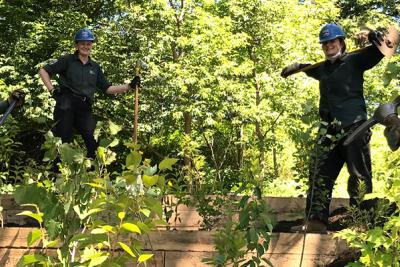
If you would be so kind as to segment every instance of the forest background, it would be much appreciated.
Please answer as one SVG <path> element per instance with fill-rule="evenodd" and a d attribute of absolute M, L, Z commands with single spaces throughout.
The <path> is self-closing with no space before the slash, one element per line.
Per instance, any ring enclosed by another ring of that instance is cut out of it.
<path fill-rule="evenodd" d="M 167 157 L 180 159 L 166 177 L 169 193 L 214 194 L 227 194 L 242 186 L 261 184 L 264 196 L 304 196 L 308 170 L 308 159 L 318 124 L 318 83 L 304 74 L 296 74 L 284 80 L 280 75 L 282 67 L 295 62 L 317 62 L 324 59 L 318 40 L 319 29 L 326 23 L 339 23 L 347 33 L 347 51 L 356 49 L 353 38 L 363 25 L 374 29 L 380 26 L 398 25 L 400 5 L 399 1 L 293 0 L 155 0 L 150 1 L 128 0 L 67 0 L 0 0 L 0 97 L 5 100 L 11 90 L 22 89 L 27 93 L 25 106 L 13 114 L 0 129 L 0 176 L 2 193 L 13 191 L 13 185 L 26 183 L 41 177 L 44 152 L 42 148 L 45 134 L 53 127 L 52 112 L 55 103 L 39 80 L 38 69 L 63 54 L 73 52 L 73 35 L 79 29 L 85 27 L 92 29 L 96 37 L 92 58 L 100 63 L 109 81 L 115 84 L 126 82 L 135 76 L 135 64 L 139 59 L 149 66 L 141 71 L 142 87 L 140 92 L 139 139 L 143 156 L 151 162 L 158 162 Z M 116 158 L 110 170 L 119 171 L 129 150 L 124 144 L 132 140 L 134 91 L 117 96 L 96 95 L 94 110 L 100 134 L 104 135 Z M 398 56 L 385 59 L 376 67 L 365 74 L 365 93 L 370 115 L 379 104 L 389 101 L 398 94 L 399 73 Z M 379 191 L 388 182 L 398 164 L 398 153 L 390 151 L 383 136 L 382 126 L 374 126 L 372 141 L 373 177 L 375 191 Z M 347 175 L 345 168 L 335 188 L 334 197 L 347 197 L 346 186 Z M 78 134 L 75 142 L 82 145 Z"/>

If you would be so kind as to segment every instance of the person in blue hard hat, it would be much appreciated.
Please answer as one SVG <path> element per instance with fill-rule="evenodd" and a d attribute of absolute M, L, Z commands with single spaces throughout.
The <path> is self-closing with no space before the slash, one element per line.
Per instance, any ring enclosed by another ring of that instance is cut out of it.
<path fill-rule="evenodd" d="M 46 88 L 55 99 L 56 103 L 54 110 L 54 119 L 56 123 L 53 131 L 56 136 L 61 138 L 63 142 L 71 142 L 74 127 L 83 138 L 87 151 L 87 156 L 94 159 L 98 145 L 94 137 L 94 132 L 96 123 L 92 115 L 92 104 L 94 100 L 95 92 L 100 91 L 107 94 L 116 94 L 125 92 L 140 85 L 140 76 L 135 76 L 129 84 L 117 85 L 113 85 L 107 81 L 99 64 L 90 57 L 95 37 L 92 31 L 88 29 L 81 29 L 76 32 L 74 39 L 76 52 L 72 54 L 68 54 L 59 58 L 55 61 L 49 63 L 39 70 L 40 77 Z M 54 75 L 58 75 L 58 86 L 54 86 L 51 79 Z"/>
<path fill-rule="evenodd" d="M 16 101 L 16 102 L 15 106 L 18 107 L 23 105 L 24 103 L 25 97 L 25 93 L 21 90 L 17 89 L 10 93 L 9 97 L 8 99 L 4 101 L 0 100 L 0 114 L 4 113 L 9 108 L 10 104 L 14 101 Z"/>
<path fill-rule="evenodd" d="M 319 42 L 326 58 L 322 64 L 307 68 L 304 72 L 309 76 L 319 81 L 320 98 L 319 107 L 319 114 L 322 121 L 316 143 L 315 155 L 312 156 L 312 161 L 310 165 L 309 184 L 306 209 L 307 223 L 303 228 L 296 226 L 293 230 L 305 230 L 309 232 L 326 232 L 328 223 L 329 209 L 334 184 L 345 162 L 349 173 L 348 190 L 351 205 L 356 205 L 360 202 L 359 195 L 360 182 L 363 182 L 365 194 L 372 192 L 371 160 L 369 143 L 372 131 L 367 132 L 348 146 L 343 145 L 344 137 L 355 129 L 367 119 L 366 103 L 364 98 L 363 87 L 364 80 L 363 73 L 378 64 L 384 56 L 377 47 L 383 40 L 381 32 L 371 30 L 368 34 L 368 40 L 373 44 L 358 52 L 346 53 L 345 33 L 338 24 L 327 24 L 319 32 Z M 304 64 L 296 63 L 283 68 L 281 75 L 285 77 L 297 72 L 311 64 Z"/>

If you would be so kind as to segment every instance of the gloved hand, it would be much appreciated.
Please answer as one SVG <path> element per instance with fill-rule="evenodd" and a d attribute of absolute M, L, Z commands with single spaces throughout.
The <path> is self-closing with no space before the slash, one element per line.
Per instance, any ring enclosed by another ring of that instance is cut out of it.
<path fill-rule="evenodd" d="M 11 103 L 11 102 L 16 101 L 16 105 L 14 106 L 18 107 L 23 105 L 25 100 L 25 94 L 21 89 L 17 89 L 12 92 L 11 93 L 9 97 L 8 102 Z"/>
<path fill-rule="evenodd" d="M 384 40 L 384 33 L 382 31 L 376 30 L 370 30 L 368 34 L 368 41 L 373 44 L 376 44 L 380 46 Z"/>
<path fill-rule="evenodd" d="M 49 93 L 51 93 L 51 97 L 55 99 L 59 96 L 61 95 L 61 90 L 59 86 L 55 86 L 53 87 L 54 89 Z"/>
<path fill-rule="evenodd" d="M 139 88 L 141 85 L 141 80 L 140 76 L 135 76 L 131 81 L 129 84 L 130 88 L 135 89 L 137 85 Z"/>
<path fill-rule="evenodd" d="M 289 65 L 284 68 L 281 73 L 281 76 L 285 78 L 301 69 L 311 65 L 312 64 L 307 63 L 307 64 L 298 63 L 294 63 L 294 64 Z"/>

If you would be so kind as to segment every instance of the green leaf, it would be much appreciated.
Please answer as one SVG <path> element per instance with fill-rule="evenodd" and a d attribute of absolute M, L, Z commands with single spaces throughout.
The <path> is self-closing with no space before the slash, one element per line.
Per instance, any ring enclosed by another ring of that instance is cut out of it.
<path fill-rule="evenodd" d="M 104 188 L 103 184 L 95 183 L 83 183 L 90 186 L 91 186 L 91 187 L 105 190 L 105 186 Z"/>
<path fill-rule="evenodd" d="M 143 254 L 139 256 L 138 261 L 140 263 L 144 262 L 148 260 L 154 256 L 154 254 Z"/>
<path fill-rule="evenodd" d="M 100 228 L 96 228 L 92 230 L 91 229 L 91 234 L 103 234 L 109 232 L 105 230 L 106 229 Z"/>
<path fill-rule="evenodd" d="M 140 164 L 142 160 L 142 157 L 140 153 L 136 151 L 133 151 L 127 156 L 126 161 L 126 167 L 129 169 L 136 169 Z"/>
<path fill-rule="evenodd" d="M 123 223 L 121 226 L 122 228 L 131 232 L 141 234 L 141 232 L 140 228 L 136 225 L 132 223 Z"/>
<path fill-rule="evenodd" d="M 105 225 L 101 227 L 103 228 L 101 229 L 103 229 L 108 232 L 115 233 L 115 227 L 114 227 L 110 225 Z"/>
<path fill-rule="evenodd" d="M 123 220 L 125 218 L 126 214 L 125 212 L 119 212 L 118 214 L 118 218 L 121 220 Z"/>
<path fill-rule="evenodd" d="M 152 212 L 148 209 L 140 209 L 140 212 L 147 217 L 149 217 L 151 213 Z"/>
<path fill-rule="evenodd" d="M 121 242 L 117 242 L 121 248 L 131 256 L 134 258 L 136 258 L 135 254 L 133 252 L 129 246 Z"/>
<path fill-rule="evenodd" d="M 178 159 L 174 158 L 167 158 L 163 160 L 162 160 L 160 164 L 159 165 L 159 170 L 161 171 L 166 169 L 171 170 L 172 170 L 172 165 L 174 165 L 177 161 L 178 163 Z"/>
<path fill-rule="evenodd" d="M 145 168 L 143 174 L 151 176 L 155 174 L 157 171 L 157 165 L 153 165 L 155 166 Z"/>
<path fill-rule="evenodd" d="M 76 212 L 80 219 L 83 219 L 81 218 L 82 216 L 79 205 L 75 205 L 74 207 L 73 205 L 73 210 Z"/>
<path fill-rule="evenodd" d="M 46 247 L 50 248 L 56 246 L 58 244 L 58 240 L 55 240 L 49 241 L 45 239 L 43 241 L 43 247 L 48 248 Z"/>
<path fill-rule="evenodd" d="M 97 256 L 91 259 L 88 267 L 91 267 L 100 265 L 108 259 L 108 256 L 102 255 L 104 256 Z"/>
<path fill-rule="evenodd" d="M 157 175 L 151 176 L 143 175 L 142 179 L 144 184 L 146 187 L 150 187 L 156 184 L 157 184 L 158 180 L 158 176 Z"/>
<path fill-rule="evenodd" d="M 137 176 L 135 175 L 125 175 L 123 176 L 127 183 L 130 184 L 134 184 L 137 180 Z"/>
<path fill-rule="evenodd" d="M 38 229 L 34 229 L 33 231 L 28 234 L 27 241 L 27 246 L 29 247 L 31 246 L 42 237 L 42 232 Z"/>
<path fill-rule="evenodd" d="M 258 242 L 258 238 L 255 228 L 251 227 L 249 230 L 250 239 L 252 243 L 256 243 Z"/>
<path fill-rule="evenodd" d="M 22 216 L 28 216 L 35 219 L 36 220 L 40 223 L 44 222 L 43 221 L 43 213 L 39 212 L 41 213 L 34 213 L 31 211 L 24 211 L 22 212 L 17 214 L 17 215 Z"/>
<path fill-rule="evenodd" d="M 37 254 L 33 254 L 31 255 L 25 255 L 21 258 L 17 264 L 17 267 L 19 267 L 26 266 L 30 264 L 43 262 L 46 261 L 46 257 L 42 255 Z"/>
<path fill-rule="evenodd" d="M 262 256 L 263 255 L 265 251 L 263 245 L 259 244 L 257 244 L 257 252 L 258 256 Z"/>
<path fill-rule="evenodd" d="M 242 197 L 239 203 L 239 207 L 243 208 L 247 203 L 250 197 L 250 196 L 245 195 L 245 196 Z"/>
<path fill-rule="evenodd" d="M 109 130 L 111 135 L 116 135 L 120 130 L 121 132 L 122 127 L 116 124 L 109 120 L 108 122 L 109 124 Z"/>

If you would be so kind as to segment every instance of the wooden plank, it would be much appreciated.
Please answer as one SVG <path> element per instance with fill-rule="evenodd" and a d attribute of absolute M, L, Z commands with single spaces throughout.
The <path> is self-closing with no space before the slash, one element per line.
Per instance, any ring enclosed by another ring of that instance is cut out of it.
<path fill-rule="evenodd" d="M 213 234 L 216 232 L 200 231 L 157 231 L 145 236 L 141 236 L 145 249 L 155 251 L 194 251 L 211 252 L 215 251 L 213 241 Z M 317 255 L 315 254 L 334 255 L 339 251 L 342 251 L 347 248 L 345 241 L 333 238 L 331 234 L 306 234 L 306 244 L 305 249 L 307 254 Z M 296 233 L 272 233 L 268 253 L 273 254 L 277 253 L 279 254 L 284 253 L 299 254 L 302 250 L 304 234 Z M 26 238 L 33 228 L 4 228 L 0 230 L 0 248 L 27 248 Z"/>
<path fill-rule="evenodd" d="M 32 249 L 12 248 L 0 248 L 0 267 L 15 267 L 22 256 L 32 253 L 40 253 L 40 249 Z M 165 255 L 164 257 L 165 252 L 155 252 L 153 258 L 147 261 L 147 266 L 151 266 L 158 267 L 165 266 L 164 261 Z M 49 249 L 47 252 L 53 256 L 57 255 L 55 249 Z M 138 263 L 132 262 L 127 264 L 125 267 L 136 267 Z M 144 251 L 147 253 L 153 253 L 150 251 Z"/>
<path fill-rule="evenodd" d="M 173 196 L 164 196 L 164 208 L 167 210 L 173 210 L 172 215 L 168 220 L 169 226 L 160 225 L 158 229 L 197 230 L 202 228 L 203 219 L 195 208 L 182 204 L 177 204 L 179 200 Z M 296 220 L 303 217 L 306 202 L 304 198 L 276 197 L 266 197 L 265 200 L 269 206 L 273 209 L 273 215 L 275 216 L 277 221 L 288 220 Z M 16 214 L 27 208 L 18 206 L 11 195 L 7 195 L 5 196 L 1 196 L 4 209 L 3 214 L 5 225 L 14 226 L 33 226 L 37 225 L 34 219 L 26 216 L 17 216 Z M 334 198 L 331 203 L 331 211 L 348 205 L 348 199 L 340 199 Z M 178 205 L 172 209 L 171 205 Z M 215 227 L 219 227 L 217 224 Z"/>
<path fill-rule="evenodd" d="M 197 267 L 198 266 L 207 266 L 201 262 L 202 259 L 212 257 L 215 253 L 213 241 L 213 232 L 199 231 L 182 232 L 180 231 L 160 231 L 151 233 L 147 236 L 142 236 L 142 243 L 145 249 L 151 253 L 155 253 L 155 258 L 148 266 L 172 266 L 176 267 L 185 266 Z M 270 246 L 265 256 L 271 260 L 275 267 L 297 266 L 300 261 L 301 255 L 303 251 L 303 241 L 304 235 L 295 233 L 275 233 L 271 235 Z M 333 238 L 332 235 L 308 234 L 305 236 L 304 259 L 303 266 L 322 266 L 327 263 L 332 261 L 338 254 L 348 249 L 345 241 Z M 0 266 L 14 266 L 20 257 L 25 253 L 34 251 L 26 248 L 26 237 L 34 228 L 4 228 L 0 230 L 0 262 Z"/>

